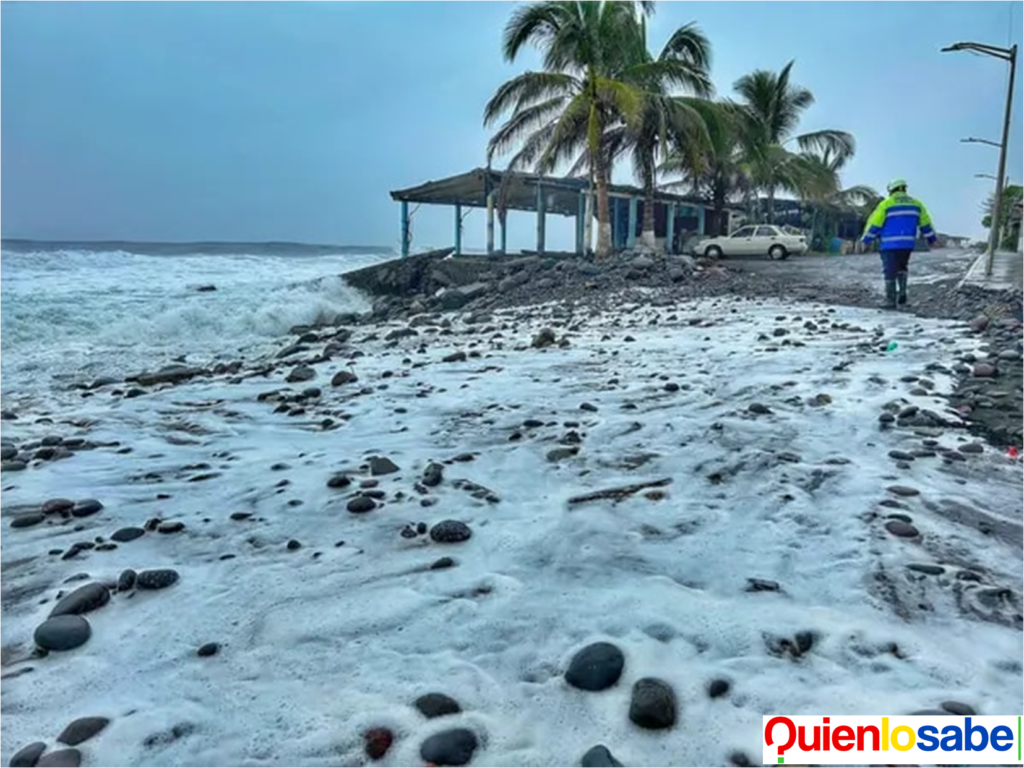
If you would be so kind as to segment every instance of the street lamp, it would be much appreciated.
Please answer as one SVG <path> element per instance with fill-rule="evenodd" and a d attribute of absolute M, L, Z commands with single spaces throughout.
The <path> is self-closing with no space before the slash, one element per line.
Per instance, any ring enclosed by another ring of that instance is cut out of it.
<path fill-rule="evenodd" d="M 1002 145 L 997 142 L 985 139 L 971 137 L 969 138 L 965 138 L 960 140 L 961 143 L 975 143 L 984 144 L 998 148 L 1001 148 Z"/>
<path fill-rule="evenodd" d="M 941 52 L 963 51 L 965 50 L 991 56 L 1009 62 L 1010 69 L 1002 136 L 999 146 L 1000 150 L 999 165 L 996 180 L 996 187 L 990 234 L 989 251 L 987 257 L 985 275 L 991 275 L 993 267 L 994 255 L 999 243 L 999 227 L 1001 215 L 1003 188 L 1003 181 L 1006 170 L 1006 159 L 1012 113 L 1012 101 L 1016 68 L 1017 44 L 1012 45 L 1009 49 L 973 42 L 959 42 L 941 49 Z M 977 143 L 992 143 L 984 140 L 976 140 Z"/>

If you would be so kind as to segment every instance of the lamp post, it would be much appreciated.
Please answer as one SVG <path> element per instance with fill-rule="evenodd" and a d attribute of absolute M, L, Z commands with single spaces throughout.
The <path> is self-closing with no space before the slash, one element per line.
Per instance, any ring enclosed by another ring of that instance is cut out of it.
<path fill-rule="evenodd" d="M 1006 169 L 1006 159 L 1012 113 L 1012 102 L 1016 69 L 1017 45 L 1012 45 L 1009 49 L 973 42 L 959 42 L 940 50 L 944 52 L 961 51 L 967 50 L 994 57 L 1009 62 L 1010 68 L 1002 137 L 999 147 L 1000 151 L 998 170 L 996 177 L 996 187 L 990 234 L 989 249 L 987 257 L 985 273 L 987 277 L 992 274 L 994 255 L 999 243 L 999 229 L 1002 205 L 1003 185 Z M 992 143 L 985 140 L 975 140 L 971 143 Z"/>
<path fill-rule="evenodd" d="M 984 144 L 998 148 L 1001 148 L 1002 145 L 997 142 L 985 139 L 983 139 L 972 137 L 960 139 L 960 143 L 977 143 Z"/>

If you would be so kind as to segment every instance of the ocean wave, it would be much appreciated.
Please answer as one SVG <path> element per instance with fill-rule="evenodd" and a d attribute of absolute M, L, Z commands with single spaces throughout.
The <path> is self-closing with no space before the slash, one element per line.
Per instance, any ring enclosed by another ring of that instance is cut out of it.
<path fill-rule="evenodd" d="M 293 257 L 240 254 L 208 256 L 191 255 L 172 258 L 139 255 L 121 251 L 86 252 L 76 251 L 10 252 L 2 251 L 2 294 L 0 346 L 4 354 L 4 387 L 25 384 L 22 374 L 63 379 L 75 373 L 99 369 L 114 374 L 184 354 L 214 357 L 226 355 L 281 337 L 293 326 L 328 321 L 340 314 L 368 310 L 369 299 L 343 281 L 342 273 L 387 259 L 387 254 Z"/>

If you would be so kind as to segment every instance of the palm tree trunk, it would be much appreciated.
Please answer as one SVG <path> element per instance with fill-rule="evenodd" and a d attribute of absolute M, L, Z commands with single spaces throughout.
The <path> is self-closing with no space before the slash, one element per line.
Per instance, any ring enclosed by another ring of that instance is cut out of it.
<path fill-rule="evenodd" d="M 774 209 L 775 189 L 774 185 L 769 185 L 767 192 L 767 224 L 774 224 Z"/>
<path fill-rule="evenodd" d="M 597 258 L 605 258 L 609 256 L 612 250 L 612 245 L 608 183 L 603 154 L 601 148 L 602 125 L 598 114 L 596 93 L 592 98 L 588 126 L 588 147 L 595 183 L 597 203 L 598 234 L 595 254 Z"/>
<path fill-rule="evenodd" d="M 725 231 L 725 217 L 726 195 L 724 188 L 716 188 L 712 200 L 713 220 L 710 228 L 708 228 L 710 235 L 715 237 L 727 235 L 729 233 Z"/>
<path fill-rule="evenodd" d="M 655 184 L 653 162 L 653 158 L 647 157 L 642 168 L 644 190 L 645 192 L 641 242 L 643 246 L 652 250 L 656 248 L 655 225 Z"/>

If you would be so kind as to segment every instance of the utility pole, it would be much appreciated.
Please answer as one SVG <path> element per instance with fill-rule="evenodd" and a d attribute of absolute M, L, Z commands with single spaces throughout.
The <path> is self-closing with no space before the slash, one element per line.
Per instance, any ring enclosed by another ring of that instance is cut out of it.
<path fill-rule="evenodd" d="M 996 187 L 985 273 L 987 277 L 992 274 L 995 253 L 998 247 L 1002 208 L 1002 200 L 1006 170 L 1006 160 L 1012 114 L 1012 105 L 1018 48 L 1016 43 L 1009 48 L 1004 48 L 973 42 L 960 42 L 942 49 L 941 52 L 961 51 L 965 50 L 995 57 L 1009 62 L 1010 68 L 1003 127 L 998 168 L 996 176 Z"/>

